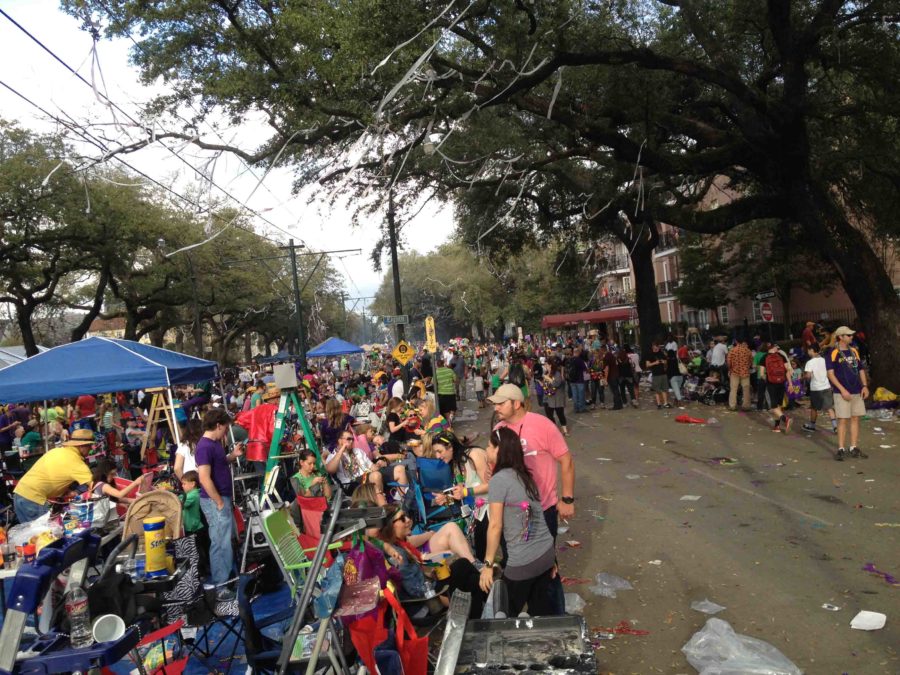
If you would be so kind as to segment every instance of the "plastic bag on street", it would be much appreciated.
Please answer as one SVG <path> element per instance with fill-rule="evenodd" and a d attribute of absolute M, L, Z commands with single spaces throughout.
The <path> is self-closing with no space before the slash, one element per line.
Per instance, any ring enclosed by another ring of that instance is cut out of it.
<path fill-rule="evenodd" d="M 607 573 L 596 574 L 595 585 L 590 587 L 591 592 L 602 597 L 615 598 L 617 591 L 633 589 L 632 585 L 626 580 L 620 577 Z"/>
<path fill-rule="evenodd" d="M 566 614 L 575 615 L 580 615 L 587 603 L 576 593 L 565 593 L 564 597 L 565 599 L 565 610 Z"/>
<path fill-rule="evenodd" d="M 706 599 L 702 601 L 695 601 L 691 603 L 691 609 L 707 614 L 712 615 L 725 610 L 727 608 Z"/>
<path fill-rule="evenodd" d="M 778 650 L 767 642 L 751 637 L 735 633 L 730 624 L 722 619 L 710 618 L 702 629 L 695 633 L 682 650 L 690 664 L 702 675 L 802 675 L 802 671 Z"/>

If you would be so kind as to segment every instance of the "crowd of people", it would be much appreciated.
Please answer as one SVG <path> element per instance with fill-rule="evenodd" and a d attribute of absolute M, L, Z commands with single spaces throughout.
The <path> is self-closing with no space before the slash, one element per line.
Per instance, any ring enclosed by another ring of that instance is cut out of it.
<path fill-rule="evenodd" d="M 803 430 L 815 432 L 819 415 L 827 415 L 839 443 L 834 458 L 867 457 L 858 446 L 859 421 L 868 392 L 867 368 L 850 328 L 835 330 L 836 343 L 823 349 L 816 339 L 805 339 L 800 354 L 757 339 L 716 337 L 705 351 L 691 348 L 674 335 L 653 343 L 645 354 L 600 335 L 561 337 L 541 343 L 471 344 L 461 340 L 433 354 L 422 351 L 404 369 L 386 351 L 373 351 L 354 367 L 347 358 L 297 368 L 297 396 L 315 439 L 315 448 L 300 440 L 287 496 L 332 500 L 338 486 L 354 505 L 383 506 L 388 517 L 385 526 L 367 531 L 366 544 L 382 553 L 385 566 L 396 570 L 407 595 L 422 597 L 428 588 L 446 589 L 444 605 L 456 587 L 474 593 L 478 609 L 498 578 L 505 580 L 512 613 L 525 609 L 533 614 L 561 614 L 565 609 L 555 543 L 561 521 L 572 517 L 575 509 L 575 466 L 566 442 L 568 401 L 573 415 L 600 408 L 615 411 L 646 405 L 664 409 L 683 405 L 701 382 L 733 410 L 769 410 L 774 431 L 787 433 L 793 424 L 788 412 L 805 389 L 809 391 L 810 413 Z M 174 391 L 177 435 L 160 428 L 153 438 L 145 438 L 150 396 L 142 391 L 83 397 L 33 406 L 13 404 L 0 415 L 0 445 L 8 473 L 20 473 L 10 500 L 20 523 L 37 519 L 55 502 L 86 494 L 127 503 L 141 486 L 140 471 L 123 481 L 129 464 L 142 465 L 141 447 L 154 446 L 174 473 L 183 496 L 185 529 L 201 538 L 212 584 L 223 587 L 235 568 L 234 470 L 262 470 L 269 455 L 280 392 L 271 369 L 250 365 L 228 370 L 218 390 L 210 381 Z M 419 459 L 438 462 L 452 478 L 442 489 L 424 493 L 425 511 L 444 509 L 452 517 L 429 521 L 415 497 Z M 484 441 L 457 433 L 458 408 L 473 392 L 479 408 L 490 406 L 494 415 Z M 91 471 L 89 461 L 100 445 L 121 450 L 99 459 Z M 222 587 L 219 596 L 229 600 L 234 590 Z M 304 520 L 294 507 L 295 523 L 302 529 Z M 430 561 L 446 559 L 450 562 L 435 567 Z"/>

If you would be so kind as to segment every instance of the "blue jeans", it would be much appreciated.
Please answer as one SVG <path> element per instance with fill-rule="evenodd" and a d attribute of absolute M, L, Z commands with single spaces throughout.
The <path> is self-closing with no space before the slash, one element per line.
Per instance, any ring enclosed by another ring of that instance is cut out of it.
<path fill-rule="evenodd" d="M 23 497 L 18 494 L 14 494 L 14 509 L 19 523 L 22 524 L 33 521 L 45 513 L 49 511 L 49 504 L 39 504 Z"/>
<path fill-rule="evenodd" d="M 677 402 L 682 401 L 684 397 L 682 391 L 682 389 L 684 378 L 681 374 L 669 377 L 669 383 L 672 390 L 675 398 Z"/>
<path fill-rule="evenodd" d="M 210 541 L 209 557 L 212 583 L 216 585 L 223 584 L 230 578 L 234 564 L 232 537 L 234 532 L 234 520 L 232 504 L 232 497 L 222 497 L 224 506 L 220 511 L 210 498 L 200 498 L 201 509 L 207 521 Z"/>
<path fill-rule="evenodd" d="M 583 382 L 578 383 L 574 382 L 571 384 L 572 398 L 575 412 L 582 412 L 586 410 L 585 387 L 585 383 Z"/>

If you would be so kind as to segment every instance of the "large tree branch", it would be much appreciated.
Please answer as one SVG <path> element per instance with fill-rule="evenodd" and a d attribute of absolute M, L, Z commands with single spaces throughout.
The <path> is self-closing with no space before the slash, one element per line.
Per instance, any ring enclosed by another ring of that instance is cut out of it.
<path fill-rule="evenodd" d="M 717 234 L 725 232 L 739 225 L 755 220 L 766 218 L 782 218 L 790 216 L 790 209 L 788 204 L 781 196 L 767 195 L 743 197 L 713 210 L 702 210 L 695 208 L 660 206 L 655 209 L 659 220 L 692 232 L 703 234 Z"/>

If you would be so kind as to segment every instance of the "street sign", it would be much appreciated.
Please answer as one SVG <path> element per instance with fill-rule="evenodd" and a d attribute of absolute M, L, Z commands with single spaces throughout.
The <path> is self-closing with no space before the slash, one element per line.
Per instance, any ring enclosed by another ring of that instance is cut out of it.
<path fill-rule="evenodd" d="M 761 317 L 764 322 L 770 323 L 774 321 L 774 316 L 772 304 L 768 302 L 762 302 L 760 305 L 760 313 Z"/>
<path fill-rule="evenodd" d="M 384 326 L 405 325 L 409 324 L 409 319 L 408 315 L 395 315 L 391 316 L 386 316 L 382 317 Z"/>
<path fill-rule="evenodd" d="M 755 295 L 755 301 L 761 301 L 769 299 L 776 297 L 776 293 L 773 289 L 768 291 L 760 292 Z"/>
<path fill-rule="evenodd" d="M 405 341 L 401 340 L 394 349 L 392 353 L 393 358 L 398 361 L 401 365 L 405 366 L 414 356 L 414 351 L 410 345 Z"/>
<path fill-rule="evenodd" d="M 436 331 L 433 317 L 429 315 L 425 320 L 426 348 L 427 351 L 433 354 L 437 352 L 438 348 L 438 344 L 436 338 Z"/>

